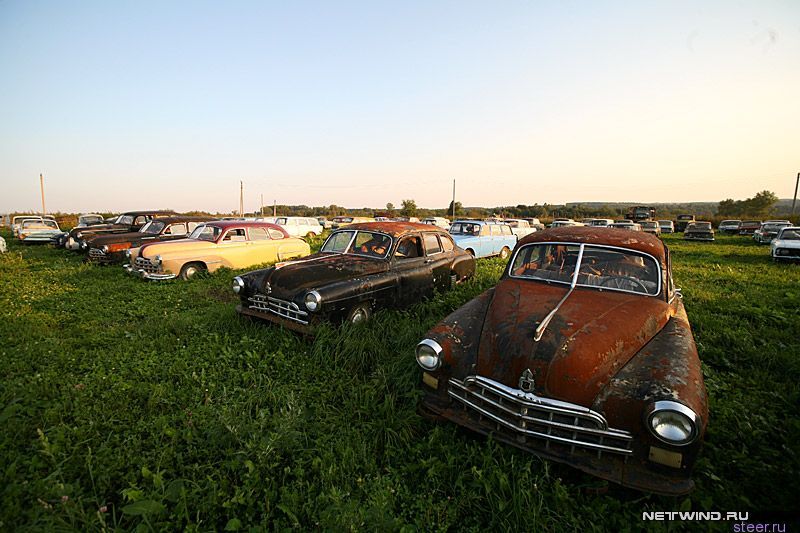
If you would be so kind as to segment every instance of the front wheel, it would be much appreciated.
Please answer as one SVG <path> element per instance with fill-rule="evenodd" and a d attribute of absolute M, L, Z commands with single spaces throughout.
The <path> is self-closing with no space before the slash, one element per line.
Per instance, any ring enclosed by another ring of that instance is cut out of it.
<path fill-rule="evenodd" d="M 184 280 L 188 280 L 196 276 L 200 273 L 205 270 L 204 266 L 198 263 L 190 263 L 183 266 L 180 272 L 179 277 Z"/>
<path fill-rule="evenodd" d="M 372 313 L 369 305 L 365 303 L 356 305 L 352 308 L 348 314 L 347 322 L 353 325 L 361 323 L 366 322 L 371 318 Z"/>
<path fill-rule="evenodd" d="M 510 249 L 507 247 L 503 247 L 499 254 L 500 258 L 505 260 L 506 259 L 509 257 L 510 253 Z"/>

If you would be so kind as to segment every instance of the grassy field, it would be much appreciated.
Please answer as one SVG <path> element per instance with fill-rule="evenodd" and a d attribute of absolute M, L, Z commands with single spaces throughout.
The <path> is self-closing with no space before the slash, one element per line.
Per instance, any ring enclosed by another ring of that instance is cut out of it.
<path fill-rule="evenodd" d="M 191 530 L 343 529 L 396 530 L 639 530 L 644 510 L 766 511 L 795 509 L 800 465 L 800 265 L 775 265 L 768 260 L 768 248 L 739 237 L 722 237 L 714 244 L 686 243 L 669 235 L 677 284 L 682 287 L 704 368 L 711 415 L 705 446 L 694 474 L 698 489 L 685 499 L 658 497 L 626 490 L 446 424 L 431 423 L 417 416 L 419 371 L 413 357 L 414 345 L 431 325 L 496 282 L 505 265 L 499 260 L 480 260 L 476 279 L 403 312 L 380 312 L 373 322 L 356 328 L 323 330 L 313 341 L 235 316 L 230 270 L 188 282 L 146 283 L 125 275 L 120 267 L 101 268 L 83 264 L 78 254 L 45 247 L 21 247 L 4 234 L 11 250 L 0 259 L 0 530 L 186 529 Z"/>

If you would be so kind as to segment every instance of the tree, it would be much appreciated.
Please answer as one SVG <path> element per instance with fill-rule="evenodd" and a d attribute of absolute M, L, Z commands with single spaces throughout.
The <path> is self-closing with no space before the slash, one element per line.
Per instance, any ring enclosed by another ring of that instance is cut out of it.
<path fill-rule="evenodd" d="M 413 199 L 405 199 L 407 200 L 402 200 L 402 204 L 401 213 L 403 216 L 412 217 L 416 215 L 417 211 L 417 205 Z"/>
<path fill-rule="evenodd" d="M 463 207 L 461 203 L 462 202 L 455 202 L 455 217 L 459 216 L 463 214 Z M 453 216 L 453 201 L 451 201 L 447 209 L 446 215 L 444 216 Z"/>
<path fill-rule="evenodd" d="M 386 210 L 389 215 L 392 215 L 395 209 L 395 206 L 393 205 L 394 204 L 390 202 L 386 204 Z"/>
<path fill-rule="evenodd" d="M 753 197 L 748 199 L 735 201 L 731 199 L 727 199 L 719 202 L 717 212 L 718 216 L 740 216 L 767 217 L 772 213 L 774 206 L 778 201 L 778 197 L 771 191 L 764 190 L 758 193 Z"/>

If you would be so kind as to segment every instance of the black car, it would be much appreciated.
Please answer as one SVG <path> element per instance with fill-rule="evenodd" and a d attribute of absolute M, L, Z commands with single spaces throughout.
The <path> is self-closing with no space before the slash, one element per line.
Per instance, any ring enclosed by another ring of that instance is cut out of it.
<path fill-rule="evenodd" d="M 121 233 L 103 233 L 87 236 L 85 240 L 89 250 L 87 261 L 97 264 L 121 263 L 126 257 L 126 251 L 148 243 L 166 241 L 184 238 L 194 230 L 199 224 L 213 220 L 213 217 L 174 216 L 174 217 L 153 218 L 137 231 Z"/>
<path fill-rule="evenodd" d="M 315 323 L 325 321 L 358 323 L 369 319 L 375 310 L 386 307 L 406 307 L 439 290 L 445 290 L 475 274 L 475 259 L 456 245 L 446 231 L 431 225 L 403 222 L 373 222 L 349 225 L 332 233 L 317 254 L 234 277 L 233 290 L 242 299 L 236 310 L 243 315 L 260 318 L 305 333 L 311 332 Z"/>
<path fill-rule="evenodd" d="M 109 224 L 94 225 L 89 227 L 73 228 L 68 234 L 63 244 L 65 248 L 72 250 L 88 250 L 87 238 L 97 234 L 120 233 L 133 232 L 137 231 L 148 222 L 154 218 L 173 216 L 178 215 L 171 211 L 132 211 L 120 214 L 113 223 Z"/>

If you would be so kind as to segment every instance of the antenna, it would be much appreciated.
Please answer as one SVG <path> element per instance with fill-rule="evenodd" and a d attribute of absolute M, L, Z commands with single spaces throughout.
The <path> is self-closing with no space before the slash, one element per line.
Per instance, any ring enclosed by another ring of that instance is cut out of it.
<path fill-rule="evenodd" d="M 240 196 L 239 211 L 240 217 L 243 217 L 243 183 L 244 182 L 240 181 Z"/>
<path fill-rule="evenodd" d="M 45 205 L 45 197 L 43 181 L 43 176 L 40 172 L 40 187 L 41 191 L 42 211 L 42 216 L 46 215 L 47 213 Z"/>

